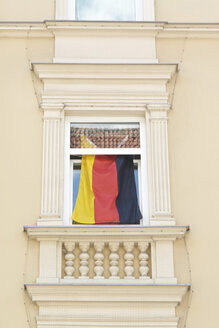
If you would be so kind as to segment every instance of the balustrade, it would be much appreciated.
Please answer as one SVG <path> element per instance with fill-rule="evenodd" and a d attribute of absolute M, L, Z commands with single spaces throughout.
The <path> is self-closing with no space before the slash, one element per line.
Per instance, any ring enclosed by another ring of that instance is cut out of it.
<path fill-rule="evenodd" d="M 134 226 L 92 226 L 48 227 L 27 227 L 25 228 L 30 238 L 38 240 L 40 244 L 39 269 L 39 275 L 36 280 L 37 283 L 86 284 L 117 284 L 121 285 L 146 284 L 177 284 L 177 279 L 175 275 L 173 246 L 175 239 L 183 237 L 188 228 L 183 226 L 168 226 L 164 227 L 154 226 L 148 227 Z"/>
<path fill-rule="evenodd" d="M 65 274 L 64 279 L 73 278 L 84 279 L 88 278 L 99 279 L 109 278 L 110 279 L 122 279 L 120 278 L 129 279 L 149 279 L 148 273 L 149 269 L 148 263 L 149 257 L 148 253 L 149 247 L 149 242 L 140 242 L 136 243 L 132 242 L 96 242 L 92 243 L 86 242 L 65 242 L 63 245 L 63 250 L 65 262 L 64 270 Z M 76 256 L 74 253 L 77 246 L 81 252 Z M 91 257 L 89 254 L 92 248 L 94 248 L 94 253 Z M 74 275 L 76 271 L 79 272 L 79 277 Z M 109 254 L 106 257 L 107 249 L 109 250 Z"/>

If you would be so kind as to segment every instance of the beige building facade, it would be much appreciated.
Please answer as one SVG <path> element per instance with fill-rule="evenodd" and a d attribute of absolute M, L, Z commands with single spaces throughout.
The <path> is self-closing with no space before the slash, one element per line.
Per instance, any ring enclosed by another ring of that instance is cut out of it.
<path fill-rule="evenodd" d="M 219 134 L 217 126 L 219 101 L 217 89 L 218 81 L 219 24 L 217 14 L 219 7 L 218 1 L 188 1 L 146 0 L 134 2 L 139 9 L 135 21 L 75 21 L 74 1 L 2 1 L 0 3 L 0 43 L 1 145 L 2 149 L 1 176 L 2 261 L 1 326 L 26 328 L 109 327 L 164 327 L 217 328 L 217 308 L 218 274 L 217 253 L 218 166 L 219 158 L 217 150 Z M 133 154 L 140 159 L 139 173 L 140 197 L 143 220 L 139 226 L 72 226 L 70 218 L 72 203 L 72 159 L 75 155 L 90 154 Z M 71 123 L 139 123 L 141 146 L 138 150 L 75 150 L 69 147 L 69 128 Z"/>

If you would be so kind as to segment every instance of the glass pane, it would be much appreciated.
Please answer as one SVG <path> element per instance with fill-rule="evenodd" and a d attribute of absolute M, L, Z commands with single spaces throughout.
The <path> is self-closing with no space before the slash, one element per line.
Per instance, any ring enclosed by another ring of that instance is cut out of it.
<path fill-rule="evenodd" d="M 97 123 L 95 124 L 71 123 L 70 130 L 70 147 L 73 148 L 140 148 L 140 127 L 139 123 Z"/>
<path fill-rule="evenodd" d="M 78 193 L 79 189 L 80 180 L 81 168 L 81 163 L 74 163 L 73 166 L 73 202 L 72 211 L 73 211 L 75 206 Z M 138 175 L 138 164 L 136 163 L 134 163 L 134 175 L 136 187 L 137 195 L 138 203 L 139 201 L 139 192 Z"/>
<path fill-rule="evenodd" d="M 74 163 L 73 166 L 73 205 L 72 212 L 75 206 L 76 201 L 79 189 L 80 178 L 81 170 L 81 163 Z"/>
<path fill-rule="evenodd" d="M 91 20 L 126 21 L 136 21 L 135 6 L 135 0 L 76 0 L 76 20 Z"/>
<path fill-rule="evenodd" d="M 137 194 L 138 204 L 139 202 L 139 192 L 138 177 L 138 164 L 136 163 L 134 163 L 134 175 L 136 187 Z"/>

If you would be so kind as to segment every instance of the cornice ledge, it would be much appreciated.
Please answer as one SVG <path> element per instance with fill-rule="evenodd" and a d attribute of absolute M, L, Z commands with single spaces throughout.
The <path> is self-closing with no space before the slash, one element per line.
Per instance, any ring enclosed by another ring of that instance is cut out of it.
<path fill-rule="evenodd" d="M 64 108 L 64 104 L 62 103 L 55 103 L 41 102 L 40 104 L 40 108 L 45 111 L 45 110 L 52 111 L 56 110 L 57 112 L 57 110 L 62 111 Z"/>
<path fill-rule="evenodd" d="M 48 29 L 52 30 L 54 34 L 59 33 L 74 33 L 79 30 L 82 31 L 90 30 L 96 33 L 105 33 L 108 31 L 114 31 L 123 33 L 129 33 L 133 32 L 138 33 L 143 33 L 144 36 L 154 36 L 162 38 L 180 37 L 181 38 L 204 38 L 207 36 L 210 38 L 219 38 L 219 22 L 212 23 L 204 22 L 179 22 L 155 21 L 151 22 L 147 21 L 135 22 L 124 22 L 90 21 L 44 21 Z"/>
<path fill-rule="evenodd" d="M 89 240 L 90 242 L 94 242 L 98 240 L 104 240 L 108 239 L 110 241 L 114 240 L 122 242 L 127 240 L 131 240 L 135 242 L 146 239 L 151 241 L 161 239 L 175 240 L 177 238 L 183 238 L 185 234 L 189 229 L 189 226 L 176 226 L 178 225 L 170 226 L 140 226 L 136 227 L 135 225 L 123 226 L 90 226 L 84 225 L 82 226 L 79 225 L 75 226 L 25 226 L 24 229 L 30 239 L 45 240 L 49 239 L 66 241 L 67 240 L 75 240 L 76 243 L 82 240 Z"/>
<path fill-rule="evenodd" d="M 45 22 L 41 21 L 0 21 L 0 37 L 16 38 L 25 37 L 31 38 L 40 37 L 53 38 L 54 36 L 53 32 L 46 27 Z"/>
<path fill-rule="evenodd" d="M 154 111 L 163 111 L 168 112 L 171 108 L 170 104 L 148 104 L 147 106 L 146 104 L 146 109 L 151 112 Z"/>
<path fill-rule="evenodd" d="M 104 33 L 108 30 L 124 33 L 129 33 L 132 31 L 138 33 L 144 33 L 144 37 L 146 35 L 150 36 L 152 35 L 163 38 L 175 37 L 200 38 L 219 38 L 219 22 L 211 22 L 213 23 L 205 22 L 185 22 L 149 21 L 128 22 L 90 21 L 49 20 L 43 21 L 0 21 L 0 37 L 26 37 L 28 34 L 28 37 L 54 37 L 54 33 L 60 32 L 65 33 L 74 33 L 79 30 L 83 31 L 92 30 L 96 32 Z"/>
<path fill-rule="evenodd" d="M 93 284 L 85 283 L 81 282 L 81 284 L 36 284 L 26 283 L 24 285 L 33 301 L 41 302 L 72 301 L 83 301 L 86 299 L 87 302 L 100 301 L 118 301 L 118 294 L 121 302 L 124 301 L 139 302 L 139 297 L 144 302 L 156 301 L 169 302 L 180 302 L 185 294 L 190 288 L 189 284 L 172 284 L 167 285 L 155 284 L 119 284 L 119 283 L 112 285 L 113 284 L 106 285 L 108 284 L 101 285 L 97 283 Z"/>
<path fill-rule="evenodd" d="M 123 79 L 121 78 L 129 79 L 138 78 L 136 79 L 170 80 L 174 73 L 176 73 L 178 68 L 178 63 L 157 63 L 149 64 L 151 63 L 139 64 L 128 64 L 120 63 L 116 64 L 106 63 L 60 63 L 36 62 L 31 64 L 31 68 L 35 73 L 39 79 L 88 79 L 92 78 L 95 79 Z"/>

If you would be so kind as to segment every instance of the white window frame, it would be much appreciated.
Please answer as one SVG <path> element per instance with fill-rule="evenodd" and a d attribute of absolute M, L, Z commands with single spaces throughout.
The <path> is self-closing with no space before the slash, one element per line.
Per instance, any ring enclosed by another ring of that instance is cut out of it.
<path fill-rule="evenodd" d="M 128 155 L 140 155 L 141 158 L 139 166 L 140 168 L 138 177 L 139 181 L 139 206 L 140 206 L 143 218 L 141 221 L 141 225 L 149 225 L 149 211 L 148 188 L 147 167 L 146 144 L 146 123 L 144 117 L 134 117 L 125 116 L 120 117 L 118 116 L 95 116 L 91 115 L 86 117 L 80 116 L 65 116 L 65 139 L 64 162 L 64 195 L 63 218 L 64 225 L 72 225 L 71 221 L 72 201 L 73 182 L 72 175 L 72 165 L 70 157 L 72 155 L 83 155 L 87 154 L 97 155 L 112 154 L 117 155 L 121 154 Z M 92 148 L 82 149 L 70 148 L 70 122 L 79 123 L 127 123 L 131 123 L 131 122 L 140 124 L 140 149 L 134 148 L 101 148 Z M 143 180 L 146 183 L 142 183 Z"/>
<path fill-rule="evenodd" d="M 67 2 L 67 19 L 70 20 L 76 20 L 76 14 L 75 10 L 76 6 L 76 0 L 66 0 Z M 136 16 L 136 21 L 142 21 L 143 19 L 143 0 L 135 0 Z"/>

